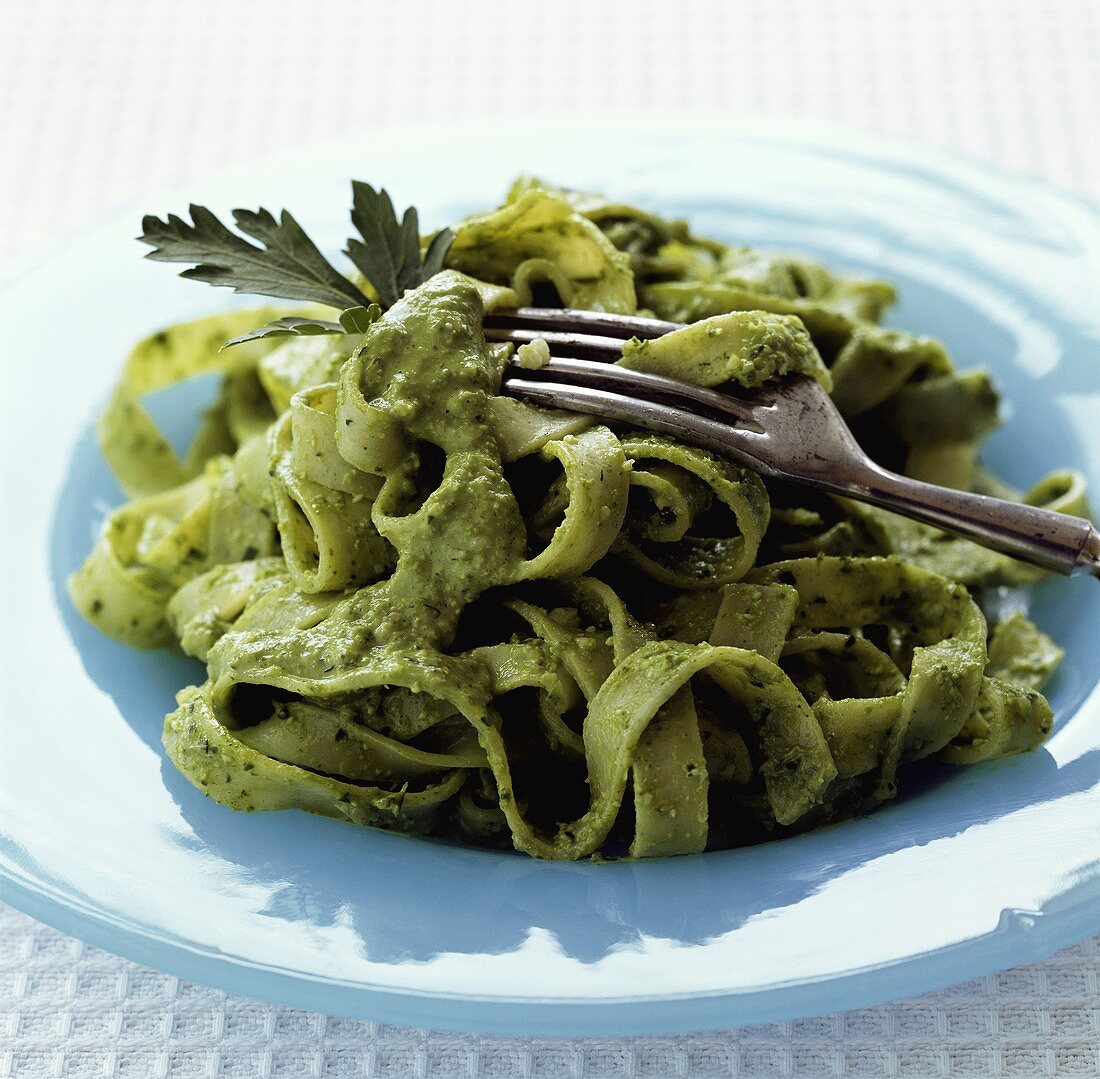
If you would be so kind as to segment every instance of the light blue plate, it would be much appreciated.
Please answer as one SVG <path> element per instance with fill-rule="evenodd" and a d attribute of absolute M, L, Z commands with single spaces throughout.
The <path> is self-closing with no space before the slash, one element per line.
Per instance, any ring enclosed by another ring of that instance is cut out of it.
<path fill-rule="evenodd" d="M 169 268 L 143 263 L 133 236 L 141 210 L 181 210 L 191 197 L 215 205 L 288 206 L 335 245 L 351 175 L 386 184 L 403 204 L 415 200 L 430 226 L 492 201 L 520 168 L 691 218 L 698 230 L 730 240 L 807 250 L 838 266 L 885 276 L 902 287 L 894 324 L 943 337 L 962 365 L 989 364 L 1015 410 L 988 447 L 987 462 L 1020 486 L 1065 463 L 1100 477 L 1100 219 L 1095 209 L 1032 182 L 843 133 L 805 128 L 623 118 L 391 133 L 349 146 L 307 152 L 152 201 L 31 270 L 0 297 L 3 348 L 0 654 L 0 899 L 113 952 L 219 988 L 309 1009 L 439 1028 L 549 1035 L 701 1029 L 835 1011 L 903 996 L 1038 957 L 1100 930 L 1100 657 L 1100 588 L 1094 580 L 1052 581 L 1034 595 L 1033 614 L 1068 650 L 1051 692 L 1058 725 L 1045 748 L 1028 756 L 964 770 L 925 769 L 897 803 L 870 817 L 755 849 L 638 864 L 551 864 L 362 829 L 299 813 L 238 815 L 204 799 L 162 759 L 161 718 L 196 669 L 184 659 L 135 653 L 99 637 L 69 609 L 62 582 L 86 552 L 105 510 L 120 497 L 97 452 L 89 427 L 131 342 L 159 326 L 230 304 L 226 293 L 176 280 Z M 190 415 L 181 397 L 160 408 Z"/>

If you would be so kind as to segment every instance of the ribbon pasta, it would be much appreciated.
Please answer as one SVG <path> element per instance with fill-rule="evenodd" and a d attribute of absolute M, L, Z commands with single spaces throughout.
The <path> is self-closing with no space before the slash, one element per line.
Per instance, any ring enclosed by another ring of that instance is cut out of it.
<path fill-rule="evenodd" d="M 221 354 L 221 342 L 268 319 L 268 310 L 223 315 L 171 328 L 136 347 L 99 428 L 105 454 L 133 501 L 112 513 L 69 589 L 77 607 L 104 632 L 135 647 L 177 645 L 207 666 L 206 681 L 182 690 L 163 732 L 168 755 L 187 778 L 214 799 L 241 810 L 297 808 L 376 827 L 433 834 L 552 859 L 687 854 L 770 839 L 858 813 L 894 796 L 907 766 L 928 758 L 960 765 L 1036 748 L 1053 720 L 1040 689 L 1062 657 L 1058 647 L 1018 611 L 988 631 L 975 590 L 1035 579 L 1032 569 L 880 510 L 771 483 L 704 450 L 499 396 L 508 347 L 485 344 L 484 310 L 536 301 L 549 287 L 554 301 L 609 312 L 647 311 L 686 325 L 656 341 L 627 343 L 622 363 L 703 384 L 752 386 L 797 371 L 821 381 L 878 460 L 938 482 L 1005 493 L 977 464 L 976 444 L 997 422 L 998 396 L 985 372 L 958 372 L 939 342 L 877 325 L 894 292 L 886 283 L 836 275 L 803 258 L 767 255 L 692 236 L 685 223 L 522 177 L 502 207 L 457 224 L 446 270 L 406 295 L 364 333 L 254 341 Z M 177 457 L 140 403 L 146 392 L 213 369 L 225 373 L 223 389 L 185 457 Z M 1023 500 L 1075 513 L 1086 512 L 1082 479 L 1068 471 L 1044 479 Z"/>

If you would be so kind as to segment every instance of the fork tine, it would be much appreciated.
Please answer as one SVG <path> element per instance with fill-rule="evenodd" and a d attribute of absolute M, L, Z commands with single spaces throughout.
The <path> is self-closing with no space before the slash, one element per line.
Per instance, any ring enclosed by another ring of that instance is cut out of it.
<path fill-rule="evenodd" d="M 732 427 L 729 422 L 710 418 L 664 404 L 586 386 L 530 379 L 528 371 L 513 369 L 507 373 L 502 386 L 504 392 L 537 405 L 550 408 L 563 408 L 625 423 L 674 437 L 719 453 L 767 475 L 774 474 L 773 469 L 754 452 L 754 445 L 764 437 L 754 432 Z"/>
<path fill-rule="evenodd" d="M 653 319 L 571 309 L 520 308 L 488 314 L 483 322 L 486 340 L 521 345 L 541 338 L 557 354 L 543 370 L 529 371 L 516 365 L 505 377 L 510 380 L 536 382 L 547 378 L 564 380 L 565 385 L 631 396 L 646 405 L 693 410 L 705 419 L 762 432 L 763 428 L 753 419 L 754 405 L 722 393 L 652 374 L 620 367 L 614 362 L 620 358 L 623 341 L 633 336 L 656 337 L 680 327 L 676 324 Z M 595 331 L 606 331 L 617 336 L 609 336 Z"/>
<path fill-rule="evenodd" d="M 516 365 L 507 377 L 540 381 L 550 381 L 626 395 L 651 404 L 690 410 L 711 419 L 743 429 L 762 432 L 763 428 L 755 418 L 755 402 L 738 398 L 725 393 L 662 376 L 630 369 L 613 364 L 597 363 L 569 357 L 553 357 L 543 369 L 529 370 Z"/>
<path fill-rule="evenodd" d="M 636 337 L 643 339 L 654 338 L 683 327 L 681 324 L 639 316 L 621 315 L 577 309 L 524 307 L 487 313 L 484 320 L 486 327 L 532 328 L 567 333 L 582 332 L 604 336 L 621 341 Z"/>
<path fill-rule="evenodd" d="M 583 332 L 563 332 L 539 329 L 497 327 L 486 325 L 484 333 L 487 341 L 500 342 L 510 342 L 518 346 L 541 338 L 556 352 L 599 360 L 609 364 L 621 357 L 622 339 L 600 336 Z"/>

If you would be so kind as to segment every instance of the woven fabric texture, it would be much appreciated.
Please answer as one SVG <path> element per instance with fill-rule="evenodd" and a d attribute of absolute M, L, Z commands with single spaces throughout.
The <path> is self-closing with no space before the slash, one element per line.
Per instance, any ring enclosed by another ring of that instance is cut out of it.
<path fill-rule="evenodd" d="M 1099 198 L 1100 5 L 1094 0 L 695 0 L 556 0 L 554 4 L 481 0 L 188 0 L 41 0 L 0 2 L 0 274 L 150 190 L 179 186 L 299 141 L 363 137 L 381 125 L 582 109 L 694 109 L 821 118 L 989 160 Z M 0 905 L 0 1079 L 100 1077 L 568 1077 L 1039 1076 L 1100 1075 L 1100 937 L 1037 964 L 892 1005 L 790 1023 L 683 1037 L 563 1040 L 462 1037 L 300 1013 L 216 992 L 109 956 Z"/>

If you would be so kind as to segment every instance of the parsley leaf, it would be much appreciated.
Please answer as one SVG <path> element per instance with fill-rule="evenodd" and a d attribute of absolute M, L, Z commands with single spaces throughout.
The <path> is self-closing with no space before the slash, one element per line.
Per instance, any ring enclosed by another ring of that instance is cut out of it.
<path fill-rule="evenodd" d="M 365 333 L 368 328 L 382 316 L 382 308 L 377 304 L 372 303 L 367 307 L 357 306 L 344 311 L 339 315 L 339 320 L 345 333 Z"/>
<path fill-rule="evenodd" d="M 381 308 L 375 303 L 368 307 L 358 306 L 341 312 L 338 322 L 298 316 L 286 316 L 276 319 L 264 326 L 229 340 L 222 349 L 253 340 L 276 337 L 307 336 L 331 334 L 363 334 L 382 314 Z"/>
<path fill-rule="evenodd" d="M 196 264 L 179 275 L 245 293 L 253 293 L 289 299 L 317 302 L 339 308 L 369 304 L 368 298 L 324 258 L 320 251 L 289 212 L 284 210 L 279 221 L 266 209 L 232 211 L 238 229 L 264 246 L 257 246 L 233 232 L 207 208 L 192 204 L 190 210 L 193 224 L 172 213 L 163 221 L 151 214 L 143 218 L 143 233 L 138 239 L 154 248 L 145 256 L 153 260 Z"/>
<path fill-rule="evenodd" d="M 452 230 L 444 229 L 433 238 L 422 261 L 420 251 L 418 212 L 413 206 L 406 209 L 399 223 L 390 195 L 384 189 L 378 190 L 361 181 L 352 181 L 353 203 L 351 219 L 363 240 L 349 238 L 345 252 L 377 292 L 384 306 L 389 307 L 398 301 L 407 289 L 416 287 L 441 270 L 446 253 L 453 238 Z"/>
<path fill-rule="evenodd" d="M 346 253 L 381 298 L 382 306 L 371 302 L 365 293 L 331 265 L 291 214 L 284 209 L 278 219 L 266 209 L 231 211 L 239 234 L 232 231 L 208 207 L 190 205 L 191 221 L 171 213 L 163 220 L 151 214 L 143 218 L 140 241 L 152 247 L 145 257 L 158 261 L 193 264 L 179 276 L 248 293 L 319 303 L 343 310 L 337 322 L 301 316 L 285 316 L 228 342 L 225 347 L 268 337 L 363 333 L 409 289 L 416 287 L 441 270 L 454 234 L 446 228 L 433 237 L 421 259 L 418 212 L 410 206 L 399 222 L 388 192 L 354 180 L 352 220 L 363 239 L 348 239 Z"/>
<path fill-rule="evenodd" d="M 436 274 L 442 271 L 444 260 L 454 238 L 453 230 L 445 227 L 432 238 L 425 253 L 419 276 L 418 284 L 423 283 Z"/>

